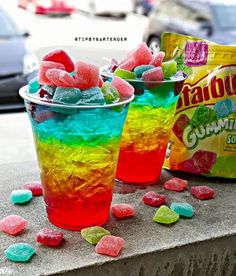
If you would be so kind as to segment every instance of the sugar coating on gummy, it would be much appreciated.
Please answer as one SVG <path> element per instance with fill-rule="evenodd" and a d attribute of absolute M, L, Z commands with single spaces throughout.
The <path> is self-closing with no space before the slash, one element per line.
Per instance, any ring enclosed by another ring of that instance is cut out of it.
<path fill-rule="evenodd" d="M 199 66 L 207 64 L 208 54 L 208 44 L 205 42 L 187 42 L 185 46 L 185 59 L 184 61 L 185 65 L 190 66 Z"/>
<path fill-rule="evenodd" d="M 209 199 L 213 198 L 215 193 L 213 189 L 207 186 L 203 185 L 204 186 L 192 186 L 191 189 L 191 194 L 198 199 L 203 200 Z"/>
<path fill-rule="evenodd" d="M 197 153 L 196 151 L 192 157 L 192 159 L 196 168 L 201 172 L 199 173 L 209 173 L 212 167 L 215 163 L 217 158 L 217 154 L 214 152 L 206 151 L 202 150 L 198 150 Z"/>
<path fill-rule="evenodd" d="M 67 72 L 63 70 L 57 69 L 50 69 L 46 71 L 46 76 L 54 86 L 61 87 L 75 87 L 75 81 L 73 77 Z"/>
<path fill-rule="evenodd" d="M 55 92 L 53 96 L 53 101 L 56 102 L 66 104 L 75 104 L 80 100 L 82 96 L 81 95 L 81 91 L 77 88 L 67 88 L 57 87 Z"/>
<path fill-rule="evenodd" d="M 0 230 L 11 235 L 15 235 L 19 233 L 26 227 L 28 223 L 27 220 L 26 220 L 20 216 L 16 215 L 10 215 L 0 220 Z"/>
<path fill-rule="evenodd" d="M 99 87 L 91 87 L 90 89 L 84 90 L 81 93 L 81 97 L 77 103 L 78 105 L 89 104 L 103 104 L 105 103 L 104 96 Z"/>
<path fill-rule="evenodd" d="M 154 216 L 153 219 L 153 221 L 158 223 L 165 224 L 169 224 L 174 223 L 179 220 L 179 214 L 176 213 L 166 206 L 164 205 L 162 205 L 157 211 Z"/>
<path fill-rule="evenodd" d="M 51 247 L 55 247 L 59 245 L 62 241 L 63 237 L 64 236 L 62 232 L 53 229 L 47 228 L 42 228 L 36 235 L 36 241 L 41 244 Z"/>
<path fill-rule="evenodd" d="M 181 179 L 176 177 L 172 178 L 168 180 L 164 183 L 164 187 L 166 190 L 177 191 L 175 192 L 180 192 L 184 191 L 187 187 L 188 185 L 188 181 L 186 180 Z"/>
<path fill-rule="evenodd" d="M 136 74 L 138 78 L 141 78 L 143 73 L 146 71 L 147 71 L 154 68 L 154 66 L 152 65 L 139 65 L 141 66 L 136 66 L 134 69 L 134 73 Z"/>
<path fill-rule="evenodd" d="M 19 262 L 27 262 L 35 253 L 35 249 L 30 245 L 26 243 L 17 243 L 10 245 L 4 252 L 6 258 L 12 261 Z"/>
<path fill-rule="evenodd" d="M 16 204 L 20 204 L 28 202 L 32 199 L 32 192 L 30 190 L 26 189 L 23 189 L 19 190 L 13 190 L 10 195 L 10 199 L 11 203 Z"/>
<path fill-rule="evenodd" d="M 107 103 L 111 103 L 115 102 L 119 100 L 119 93 L 116 88 L 111 86 L 111 84 L 107 81 L 104 83 L 103 84 L 101 90 L 103 94 L 104 98 L 106 102 Z"/>
<path fill-rule="evenodd" d="M 111 235 L 111 233 L 102 227 L 98 226 L 93 226 L 91 227 L 85 228 L 81 230 L 81 234 L 82 238 L 88 242 L 88 243 L 93 244 L 97 244 L 100 240 L 103 237 L 107 235 Z"/>
<path fill-rule="evenodd" d="M 148 191 L 150 192 L 145 193 L 142 199 L 144 204 L 155 207 L 158 207 L 164 204 L 166 200 L 166 196 L 162 194 L 159 194 L 153 191 Z"/>
<path fill-rule="evenodd" d="M 113 204 L 111 207 L 111 211 L 113 216 L 119 219 L 128 218 L 133 217 L 135 214 L 135 209 L 129 204 L 122 203 L 120 204 Z"/>
<path fill-rule="evenodd" d="M 133 59 L 131 58 L 129 59 L 127 59 L 122 62 L 117 66 L 121 69 L 122 69 L 130 71 L 132 71 L 136 65 Z"/>
<path fill-rule="evenodd" d="M 46 74 L 47 70 L 52 69 L 56 69 L 65 70 L 65 68 L 63 64 L 49 61 L 42 61 L 40 65 L 40 66 L 38 74 L 39 82 L 42 85 L 52 85 L 51 81 L 47 78 Z"/>
<path fill-rule="evenodd" d="M 122 69 L 118 67 L 115 71 L 114 74 L 114 76 L 117 76 L 123 79 L 136 79 L 136 77 L 137 77 L 135 73 L 124 69 Z"/>
<path fill-rule="evenodd" d="M 98 243 L 95 248 L 95 252 L 99 254 L 108 255 L 108 256 L 117 257 L 120 253 L 124 246 L 125 242 L 123 238 L 110 235 L 105 235 L 107 236 L 102 237 Z"/>
<path fill-rule="evenodd" d="M 42 194 L 42 186 L 40 182 L 35 181 L 35 182 L 28 183 L 24 184 L 23 188 L 31 191 L 33 196 L 41 196 Z"/>
<path fill-rule="evenodd" d="M 97 66 L 80 61 L 76 63 L 75 68 L 75 77 L 76 87 L 82 90 L 84 90 L 89 89 L 89 88 L 98 86 L 99 82 L 99 69 Z"/>
<path fill-rule="evenodd" d="M 183 142 L 183 133 L 186 126 L 189 125 L 190 121 L 190 119 L 186 116 L 188 115 L 183 114 L 181 115 L 180 115 L 178 119 L 175 122 L 172 129 L 173 133 L 178 137 L 181 142 Z"/>
<path fill-rule="evenodd" d="M 163 72 L 161 67 L 156 67 L 154 68 L 144 72 L 142 75 L 143 81 L 149 82 L 150 81 L 162 81 L 164 78 Z"/>
<path fill-rule="evenodd" d="M 191 205 L 187 203 L 185 203 L 173 202 L 170 207 L 171 211 L 172 210 L 181 216 L 191 218 L 193 215 L 193 209 L 192 205 Z"/>
<path fill-rule="evenodd" d="M 214 108 L 216 112 L 217 116 L 218 117 L 220 118 L 228 116 L 231 112 L 232 114 L 234 110 L 234 103 L 232 99 L 224 99 L 224 100 L 216 102 Z"/>
<path fill-rule="evenodd" d="M 177 64 L 175 60 L 168 60 L 170 61 L 163 62 L 161 65 L 163 72 L 164 78 L 169 78 L 174 75 L 176 74 L 177 70 Z"/>
<path fill-rule="evenodd" d="M 161 66 L 162 63 L 165 56 L 165 53 L 161 51 L 159 52 L 155 55 L 154 56 L 149 64 L 154 66 L 157 67 Z"/>
<path fill-rule="evenodd" d="M 135 49 L 130 52 L 130 57 L 132 57 L 134 61 L 136 66 L 142 65 L 146 65 L 150 63 L 151 62 L 153 57 L 151 51 L 146 44 L 147 43 L 142 42 L 142 43 L 138 45 Z"/>
<path fill-rule="evenodd" d="M 69 56 L 64 50 L 59 49 L 54 51 L 53 51 L 49 53 L 42 58 L 43 61 L 50 61 L 60 63 L 64 65 L 66 71 L 68 72 L 72 72 L 74 69 L 74 64 L 70 57 Z"/>
<path fill-rule="evenodd" d="M 112 80 L 111 85 L 117 89 L 121 97 L 129 97 L 133 95 L 134 94 L 134 90 L 133 86 L 132 86 L 126 81 L 119 77 L 115 76 Z"/>

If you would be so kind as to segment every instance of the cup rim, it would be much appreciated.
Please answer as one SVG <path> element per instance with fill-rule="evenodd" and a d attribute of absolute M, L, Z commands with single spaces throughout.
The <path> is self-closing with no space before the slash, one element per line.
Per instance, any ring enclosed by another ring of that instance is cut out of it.
<path fill-rule="evenodd" d="M 132 83 L 132 82 L 135 83 L 154 84 L 162 84 L 171 83 L 175 83 L 179 82 L 184 81 L 187 79 L 187 76 L 183 76 L 182 78 L 173 78 L 168 80 L 156 81 L 144 81 L 141 79 L 123 79 L 126 81 Z M 106 65 L 101 67 L 100 68 L 100 74 L 105 77 L 108 78 L 113 78 L 114 76 L 114 74 L 108 70 L 109 66 L 110 65 Z"/>
<path fill-rule="evenodd" d="M 39 98 L 33 97 L 34 94 L 29 94 L 28 91 L 28 85 L 24 85 L 26 86 L 21 87 L 19 91 L 19 95 L 25 100 L 41 105 L 53 107 L 68 109 L 87 109 L 104 108 L 108 108 L 117 107 L 122 105 L 126 105 L 130 103 L 134 98 L 134 95 L 131 96 L 122 101 L 117 102 L 109 104 L 101 105 L 89 105 L 91 104 L 85 105 L 65 104 L 63 104 L 51 102 L 46 101 Z"/>

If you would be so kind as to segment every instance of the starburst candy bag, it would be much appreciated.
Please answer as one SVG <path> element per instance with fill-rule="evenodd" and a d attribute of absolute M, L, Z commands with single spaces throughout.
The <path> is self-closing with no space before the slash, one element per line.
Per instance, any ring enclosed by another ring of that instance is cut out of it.
<path fill-rule="evenodd" d="M 182 95 L 178 103 L 171 135 L 170 144 L 170 149 L 165 161 L 165 168 L 213 177 L 236 178 L 236 46 L 226 46 L 215 44 L 211 42 L 188 36 L 183 36 L 178 34 L 164 33 L 162 37 L 162 50 L 166 52 L 165 60 L 176 59 L 178 66 L 178 70 L 184 71 L 188 76 L 182 89 Z"/>

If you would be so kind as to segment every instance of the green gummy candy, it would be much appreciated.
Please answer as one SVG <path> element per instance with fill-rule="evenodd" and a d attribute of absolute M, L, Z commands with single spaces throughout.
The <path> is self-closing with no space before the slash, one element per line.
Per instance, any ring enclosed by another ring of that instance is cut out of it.
<path fill-rule="evenodd" d="M 193 127 L 197 127 L 201 125 L 205 125 L 214 121 L 217 120 L 217 116 L 215 110 L 210 108 L 203 105 L 199 105 L 197 109 L 195 109 L 194 113 L 190 121 L 190 123 Z"/>
<path fill-rule="evenodd" d="M 143 73 L 146 71 L 147 71 L 154 68 L 154 66 L 152 65 L 142 65 L 140 66 L 136 66 L 134 69 L 134 73 L 138 76 L 136 77 L 141 78 Z"/>
<path fill-rule="evenodd" d="M 80 89 L 76 88 L 67 88 L 57 87 L 53 96 L 53 102 L 63 103 L 64 104 L 75 104 L 82 98 Z"/>
<path fill-rule="evenodd" d="M 163 224 L 170 224 L 175 222 L 179 220 L 179 215 L 170 209 L 166 206 L 162 205 L 157 211 L 154 216 L 153 219 L 153 221 Z"/>
<path fill-rule="evenodd" d="M 123 79 L 136 79 L 136 77 L 137 77 L 135 73 L 124 69 L 117 68 L 114 73 L 114 76 L 117 76 Z"/>
<path fill-rule="evenodd" d="M 81 230 L 81 234 L 82 238 L 86 240 L 88 243 L 93 244 L 97 244 L 103 236 L 110 235 L 111 235 L 111 233 L 102 227 L 98 226 L 95 226 L 91 227 L 85 228 Z"/>
<path fill-rule="evenodd" d="M 111 84 L 107 81 L 104 83 L 103 84 L 101 90 L 103 94 L 104 98 L 107 104 L 108 103 L 112 103 L 118 100 L 119 100 L 119 93 L 116 88 L 111 86 Z"/>
<path fill-rule="evenodd" d="M 10 245 L 4 252 L 6 257 L 6 258 L 12 261 L 19 262 L 27 262 L 35 253 L 35 249 L 28 244 L 26 243 L 18 243 Z"/>
<path fill-rule="evenodd" d="M 16 204 L 20 204 L 25 203 L 31 200 L 32 198 L 32 192 L 29 190 L 24 189 L 20 190 L 15 190 L 11 192 L 10 199 L 11 203 Z"/>
<path fill-rule="evenodd" d="M 175 212 L 181 216 L 187 217 L 190 218 L 193 216 L 193 208 L 190 204 L 186 203 L 179 203 L 175 202 L 171 204 L 170 209 Z"/>
<path fill-rule="evenodd" d="M 31 94 L 35 93 L 39 90 L 40 86 L 39 81 L 38 83 L 38 78 L 37 77 L 33 78 L 31 81 L 30 79 L 29 86 L 29 93 Z"/>
<path fill-rule="evenodd" d="M 176 61 L 172 60 L 168 60 L 170 61 L 163 62 L 161 66 L 163 71 L 164 77 L 165 78 L 169 78 L 175 74 L 176 74 L 177 70 L 177 65 Z"/>

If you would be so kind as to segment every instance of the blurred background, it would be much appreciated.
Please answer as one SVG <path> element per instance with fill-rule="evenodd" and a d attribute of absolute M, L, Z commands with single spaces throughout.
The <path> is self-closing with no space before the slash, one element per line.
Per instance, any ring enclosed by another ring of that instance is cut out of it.
<path fill-rule="evenodd" d="M 142 41 L 146 42 L 154 53 L 160 50 L 160 39 L 162 31 L 175 32 L 205 38 L 221 44 L 236 44 L 236 0 L 122 0 L 0 0 L 0 163 L 12 162 L 20 160 L 30 160 L 35 158 L 31 139 L 29 143 L 30 128 L 24 110 L 22 101 L 18 95 L 18 89 L 35 76 L 39 62 L 43 55 L 54 48 L 63 48 L 70 54 L 74 61 L 81 60 L 93 63 L 99 66 L 105 65 L 113 57 L 121 61 L 126 52 Z M 106 41 L 98 41 L 104 37 Z"/>

